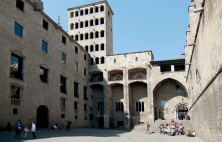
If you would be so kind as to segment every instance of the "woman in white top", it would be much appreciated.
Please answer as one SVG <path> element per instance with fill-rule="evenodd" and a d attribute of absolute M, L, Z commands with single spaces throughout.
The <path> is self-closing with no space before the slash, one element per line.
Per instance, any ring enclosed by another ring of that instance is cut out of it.
<path fill-rule="evenodd" d="M 35 122 L 32 122 L 31 133 L 32 131 L 33 137 L 34 138 L 36 138 L 35 131 L 36 131 L 36 127 Z"/>

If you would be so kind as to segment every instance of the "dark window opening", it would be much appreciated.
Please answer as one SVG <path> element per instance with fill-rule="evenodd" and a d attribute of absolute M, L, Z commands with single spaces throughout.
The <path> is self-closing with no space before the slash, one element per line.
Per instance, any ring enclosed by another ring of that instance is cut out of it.
<path fill-rule="evenodd" d="M 16 0 L 16 7 L 22 11 L 24 11 L 24 2 L 20 0 Z"/>
<path fill-rule="evenodd" d="M 75 13 L 75 17 L 78 17 L 78 13 L 79 14 L 77 10 Z"/>
<path fill-rule="evenodd" d="M 85 117 L 85 120 L 87 120 L 87 117 Z"/>
<path fill-rule="evenodd" d="M 13 114 L 17 115 L 18 113 L 18 109 L 14 108 L 13 109 Z"/>
<path fill-rule="evenodd" d="M 80 22 L 80 28 L 83 28 L 83 22 Z"/>
<path fill-rule="evenodd" d="M 93 95 L 91 95 L 91 99 L 93 100 Z"/>
<path fill-rule="evenodd" d="M 124 126 L 124 121 L 117 121 L 117 126 Z"/>
<path fill-rule="evenodd" d="M 84 59 L 86 62 L 87 58 L 86 54 L 84 54 L 84 55 Z"/>
<path fill-rule="evenodd" d="M 61 100 L 60 104 L 61 102 L 60 106 L 64 108 L 66 107 L 66 100 L 62 98 L 61 98 L 60 102 Z"/>
<path fill-rule="evenodd" d="M 94 63 L 94 59 L 92 57 L 91 59 L 91 65 L 95 64 Z"/>
<path fill-rule="evenodd" d="M 80 16 L 84 15 L 83 14 L 83 10 L 80 10 Z"/>
<path fill-rule="evenodd" d="M 75 65 L 76 64 L 75 68 L 77 72 L 78 70 L 78 63 L 76 61 Z"/>
<path fill-rule="evenodd" d="M 66 44 L 66 37 L 64 36 L 62 36 L 62 43 Z"/>
<path fill-rule="evenodd" d="M 84 67 L 84 75 L 86 76 L 87 75 L 87 71 Z"/>
<path fill-rule="evenodd" d="M 142 110 L 144 113 L 144 102 L 142 102 Z"/>
<path fill-rule="evenodd" d="M 47 54 L 47 49 L 48 45 L 45 41 L 42 41 L 42 51 L 46 52 Z"/>
<path fill-rule="evenodd" d="M 13 54 L 11 54 L 11 60 L 10 71 L 10 75 L 11 77 L 23 80 L 23 58 L 20 57 Z"/>
<path fill-rule="evenodd" d="M 14 29 L 14 33 L 18 36 L 22 38 L 22 33 L 23 27 L 18 24 L 15 22 Z"/>
<path fill-rule="evenodd" d="M 99 8 L 97 7 L 95 7 L 95 13 L 99 12 Z"/>
<path fill-rule="evenodd" d="M 85 9 L 85 15 L 88 15 L 88 9 Z"/>
<path fill-rule="evenodd" d="M 93 12 L 93 8 L 90 8 L 90 14 L 94 13 Z"/>
<path fill-rule="evenodd" d="M 105 58 L 103 57 L 101 57 L 101 64 L 104 64 L 105 62 Z"/>
<path fill-rule="evenodd" d="M 104 11 L 104 6 L 101 6 L 100 8 L 100 12 Z"/>
<path fill-rule="evenodd" d="M 66 55 L 62 53 L 62 62 L 66 64 Z"/>
<path fill-rule="evenodd" d="M 75 119 L 79 119 L 78 118 L 75 114 Z"/>
<path fill-rule="evenodd" d="M 104 111 L 104 102 L 102 101 L 98 101 L 98 111 Z"/>
<path fill-rule="evenodd" d="M 135 61 L 138 61 L 138 57 L 137 58 L 136 56 Z"/>
<path fill-rule="evenodd" d="M 116 63 L 116 59 L 114 59 L 114 63 Z"/>
<path fill-rule="evenodd" d="M 84 86 L 84 100 L 88 100 L 87 89 L 88 88 Z"/>
<path fill-rule="evenodd" d="M 141 111 L 141 102 L 139 102 L 139 111 Z"/>
<path fill-rule="evenodd" d="M 79 89 L 78 88 L 79 84 L 75 82 L 74 83 L 74 95 L 75 97 L 79 97 Z"/>
<path fill-rule="evenodd" d="M 74 37 L 75 36 L 71 35 L 71 38 L 74 39 Z"/>
<path fill-rule="evenodd" d="M 74 12 L 71 12 L 70 14 L 70 18 L 74 17 Z"/>
<path fill-rule="evenodd" d="M 104 37 L 104 31 L 101 31 L 101 37 Z"/>
<path fill-rule="evenodd" d="M 88 53 L 88 46 L 85 46 L 85 49 Z"/>
<path fill-rule="evenodd" d="M 92 111 L 92 107 L 90 107 L 90 111 Z"/>
<path fill-rule="evenodd" d="M 65 114 L 61 114 L 61 118 L 65 118 Z"/>
<path fill-rule="evenodd" d="M 70 26 L 70 30 L 73 30 L 74 29 L 74 25 L 73 22 Z"/>
<path fill-rule="evenodd" d="M 80 40 L 83 40 L 83 34 L 80 35 Z"/>
<path fill-rule="evenodd" d="M 160 66 L 161 73 L 162 72 L 172 71 L 171 70 L 171 66 Z"/>
<path fill-rule="evenodd" d="M 75 40 L 78 41 L 78 35 L 75 35 Z"/>
<path fill-rule="evenodd" d="M 12 84 L 11 89 L 11 98 L 17 99 L 21 99 L 20 91 L 20 87 L 14 86 Z"/>
<path fill-rule="evenodd" d="M 101 18 L 100 20 L 100 24 L 104 24 L 104 18 Z"/>
<path fill-rule="evenodd" d="M 78 23 L 75 23 L 75 29 L 78 29 Z"/>
<path fill-rule="evenodd" d="M 185 69 L 185 65 L 174 65 L 174 71 L 184 71 Z"/>
<path fill-rule="evenodd" d="M 78 102 L 74 102 L 74 109 L 77 110 L 78 110 Z"/>
<path fill-rule="evenodd" d="M 90 52 L 93 52 L 94 50 L 93 45 L 91 45 L 90 48 Z"/>
<path fill-rule="evenodd" d="M 99 32 L 97 30 L 95 33 L 95 38 L 99 38 Z"/>
<path fill-rule="evenodd" d="M 110 12 L 108 10 L 108 15 L 110 19 Z"/>
<path fill-rule="evenodd" d="M 100 58 L 96 57 L 96 64 L 99 64 L 99 59 Z"/>
<path fill-rule="evenodd" d="M 60 91 L 63 93 L 67 94 L 67 79 L 65 77 L 61 76 L 60 79 Z"/>
<path fill-rule="evenodd" d="M 78 47 L 75 46 L 75 53 L 79 54 L 78 53 Z"/>
<path fill-rule="evenodd" d="M 95 21 L 95 25 L 99 25 L 99 20 L 97 18 Z"/>
<path fill-rule="evenodd" d="M 84 104 L 84 111 L 87 111 L 87 106 L 88 105 Z"/>
<path fill-rule="evenodd" d="M 101 44 L 101 50 L 104 50 L 104 44 Z"/>
<path fill-rule="evenodd" d="M 92 122 L 93 118 L 93 114 L 90 114 L 90 119 Z"/>
<path fill-rule="evenodd" d="M 88 37 L 88 33 L 85 34 L 85 38 L 87 41 Z"/>
<path fill-rule="evenodd" d="M 93 20 L 90 20 L 90 26 L 93 26 Z"/>
<path fill-rule="evenodd" d="M 99 45 L 97 43 L 95 46 L 95 51 L 99 51 Z"/>
<path fill-rule="evenodd" d="M 40 67 L 40 80 L 43 82 L 48 83 L 48 69 L 46 69 L 42 67 Z"/>
<path fill-rule="evenodd" d="M 47 30 L 48 30 L 48 22 L 43 19 L 43 28 Z"/>
<path fill-rule="evenodd" d="M 136 102 L 136 111 L 139 112 L 144 112 L 144 102 Z"/>
<path fill-rule="evenodd" d="M 85 27 L 88 27 L 88 21 L 85 21 Z"/>
<path fill-rule="evenodd" d="M 116 102 L 116 111 L 123 111 L 123 102 Z"/>
<path fill-rule="evenodd" d="M 94 37 L 94 35 L 92 31 L 90 34 L 90 39 L 93 39 Z"/>

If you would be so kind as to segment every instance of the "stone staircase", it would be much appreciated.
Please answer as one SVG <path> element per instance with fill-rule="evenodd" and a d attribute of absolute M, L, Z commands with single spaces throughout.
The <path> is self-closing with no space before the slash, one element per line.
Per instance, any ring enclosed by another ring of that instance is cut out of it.
<path fill-rule="evenodd" d="M 159 135 L 159 131 L 160 131 L 158 127 L 159 126 L 161 125 L 159 124 L 164 124 L 164 125 L 168 123 L 169 125 L 171 122 L 171 120 L 157 120 L 154 122 L 149 123 L 151 125 L 150 128 L 150 132 L 158 133 Z M 180 125 L 181 123 L 184 128 L 184 132 L 187 132 L 188 130 L 193 131 L 194 131 L 194 130 L 190 121 L 188 120 L 177 120 L 173 123 L 178 123 Z M 129 131 L 136 132 L 144 133 L 146 132 L 147 124 L 148 123 L 146 123 L 142 124 L 136 125 Z"/>

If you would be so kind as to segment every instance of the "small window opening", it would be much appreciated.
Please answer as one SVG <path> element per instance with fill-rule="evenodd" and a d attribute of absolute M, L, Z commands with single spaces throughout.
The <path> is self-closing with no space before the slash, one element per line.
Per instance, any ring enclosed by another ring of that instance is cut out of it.
<path fill-rule="evenodd" d="M 74 12 L 71 12 L 70 14 L 70 18 L 74 17 Z"/>
<path fill-rule="evenodd" d="M 100 24 L 104 24 L 104 18 L 101 18 L 100 20 Z"/>
<path fill-rule="evenodd" d="M 104 102 L 102 101 L 98 101 L 98 111 L 104 111 Z"/>
<path fill-rule="evenodd" d="M 84 59 L 86 62 L 87 58 L 86 54 L 84 54 L 84 55 Z"/>
<path fill-rule="evenodd" d="M 90 62 L 91 60 L 91 65 L 95 64 L 94 63 L 94 59 L 92 57 L 91 59 Z"/>
<path fill-rule="evenodd" d="M 48 22 L 43 19 L 43 28 L 47 30 L 48 30 Z"/>
<path fill-rule="evenodd" d="M 70 30 L 73 30 L 74 29 L 74 25 L 73 22 L 70 26 Z"/>
<path fill-rule="evenodd" d="M 104 6 L 101 6 L 100 8 L 100 12 L 104 11 Z"/>
<path fill-rule="evenodd" d="M 10 75 L 11 77 L 23 80 L 23 58 L 20 57 L 13 54 L 11 54 L 11 60 L 10 71 Z"/>
<path fill-rule="evenodd" d="M 79 13 L 77 10 L 75 13 L 75 17 L 78 17 Z"/>
<path fill-rule="evenodd" d="M 84 100 L 88 100 L 87 89 L 88 88 L 84 86 Z"/>
<path fill-rule="evenodd" d="M 85 38 L 87 41 L 88 37 L 88 33 L 85 34 Z"/>
<path fill-rule="evenodd" d="M 90 20 L 90 26 L 93 26 L 93 20 Z"/>
<path fill-rule="evenodd" d="M 80 40 L 83 40 L 83 36 L 84 37 L 82 33 L 80 36 Z"/>
<path fill-rule="evenodd" d="M 135 61 L 138 61 L 138 57 L 137 58 L 136 56 Z"/>
<path fill-rule="evenodd" d="M 99 25 L 99 20 L 97 18 L 95 21 L 95 25 Z"/>
<path fill-rule="evenodd" d="M 11 98 L 17 99 L 21 99 L 20 91 L 20 87 L 16 86 L 13 86 L 12 84 L 11 89 Z"/>
<path fill-rule="evenodd" d="M 93 39 L 94 37 L 94 35 L 92 31 L 90 34 L 90 39 Z"/>
<path fill-rule="evenodd" d="M 62 53 L 62 62 L 66 64 L 66 55 Z"/>
<path fill-rule="evenodd" d="M 63 93 L 67 94 L 67 79 L 65 77 L 61 76 L 60 79 L 60 91 Z"/>
<path fill-rule="evenodd" d="M 95 46 L 95 51 L 99 51 L 99 45 L 97 43 Z"/>
<path fill-rule="evenodd" d="M 15 22 L 14 29 L 14 33 L 18 36 L 22 38 L 22 33 L 23 27 L 18 24 Z"/>
<path fill-rule="evenodd" d="M 74 109 L 77 110 L 78 110 L 78 102 L 74 102 Z"/>
<path fill-rule="evenodd" d="M 101 50 L 104 50 L 104 44 L 101 44 Z"/>
<path fill-rule="evenodd" d="M 85 21 L 85 27 L 88 27 L 88 21 Z"/>
<path fill-rule="evenodd" d="M 99 64 L 99 59 L 100 58 L 96 57 L 96 64 Z"/>
<path fill-rule="evenodd" d="M 95 38 L 99 38 L 99 32 L 97 30 L 95 33 Z"/>
<path fill-rule="evenodd" d="M 40 80 L 43 82 L 48 83 L 48 69 L 46 69 L 42 67 L 40 67 Z"/>
<path fill-rule="evenodd" d="M 78 41 L 78 35 L 75 35 L 75 40 Z"/>
<path fill-rule="evenodd" d="M 185 65 L 174 65 L 174 71 L 184 71 L 185 69 Z"/>
<path fill-rule="evenodd" d="M 87 74 L 87 71 L 85 67 L 84 69 L 84 76 L 88 75 Z"/>
<path fill-rule="evenodd" d="M 94 48 L 92 44 L 90 47 L 90 52 L 93 52 L 94 50 Z"/>
<path fill-rule="evenodd" d="M 170 65 L 168 66 L 160 66 L 161 73 L 162 72 L 166 72 L 171 71 L 171 66 Z"/>
<path fill-rule="evenodd" d="M 94 13 L 93 12 L 93 8 L 90 8 L 90 14 Z"/>
<path fill-rule="evenodd" d="M 61 114 L 61 118 L 65 118 L 65 114 Z"/>
<path fill-rule="evenodd" d="M 80 28 L 83 28 L 83 22 L 80 22 Z"/>
<path fill-rule="evenodd" d="M 79 84 L 76 82 L 74 82 L 74 95 L 75 97 L 79 97 L 79 89 L 78 88 Z"/>
<path fill-rule="evenodd" d="M 97 7 L 95 7 L 95 13 L 98 13 L 99 12 L 99 8 Z"/>
<path fill-rule="evenodd" d="M 101 57 L 101 64 L 104 64 L 105 62 L 105 58 L 103 57 Z"/>
<path fill-rule="evenodd" d="M 14 108 L 13 109 L 13 114 L 17 115 L 18 113 L 18 109 Z"/>
<path fill-rule="evenodd" d="M 104 31 L 101 31 L 101 37 L 104 37 Z"/>
<path fill-rule="evenodd" d="M 42 41 L 42 51 L 46 52 L 47 54 L 47 49 L 48 45 L 45 41 Z"/>
<path fill-rule="evenodd" d="M 24 2 L 21 0 L 16 0 L 16 7 L 22 11 L 24 11 Z"/>
<path fill-rule="evenodd" d="M 85 15 L 88 15 L 88 9 L 85 9 Z"/>
<path fill-rule="evenodd" d="M 85 46 L 85 49 L 88 53 L 88 46 Z"/>
<path fill-rule="evenodd" d="M 62 36 L 62 43 L 66 44 L 66 37 L 64 36 Z"/>
<path fill-rule="evenodd" d="M 75 53 L 79 54 L 78 53 L 78 47 L 75 46 Z"/>
<path fill-rule="evenodd" d="M 80 16 L 83 16 L 83 10 L 80 10 Z"/>
<path fill-rule="evenodd" d="M 90 119 L 92 122 L 93 118 L 93 114 L 90 114 Z"/>
<path fill-rule="evenodd" d="M 75 29 L 78 29 L 78 23 L 75 23 Z"/>

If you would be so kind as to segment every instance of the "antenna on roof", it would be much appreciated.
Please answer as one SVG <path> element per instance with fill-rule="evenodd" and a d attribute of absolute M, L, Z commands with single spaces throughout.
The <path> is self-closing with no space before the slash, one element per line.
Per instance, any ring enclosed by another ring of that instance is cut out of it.
<path fill-rule="evenodd" d="M 60 26 L 60 16 L 58 15 L 57 25 Z"/>

